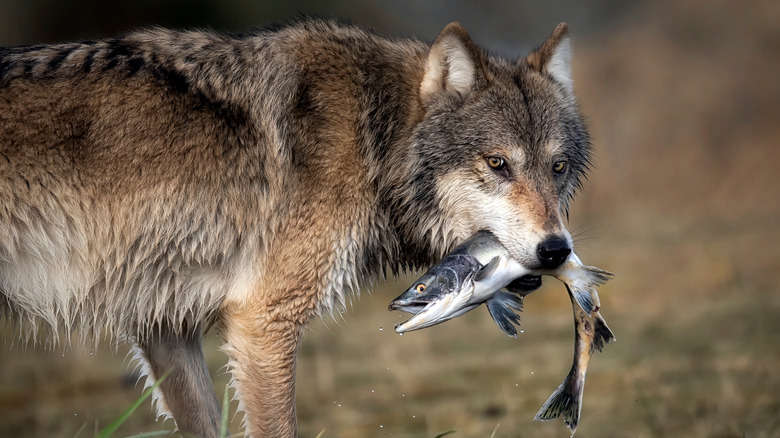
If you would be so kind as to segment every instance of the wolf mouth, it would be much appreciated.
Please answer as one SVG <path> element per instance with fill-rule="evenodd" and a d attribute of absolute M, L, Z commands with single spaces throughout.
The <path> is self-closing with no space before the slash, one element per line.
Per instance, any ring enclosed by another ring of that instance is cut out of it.
<path fill-rule="evenodd" d="M 540 287 L 542 283 L 541 276 L 535 275 L 526 275 L 515 280 L 505 287 L 508 291 L 516 293 L 526 294 L 534 291 Z"/>

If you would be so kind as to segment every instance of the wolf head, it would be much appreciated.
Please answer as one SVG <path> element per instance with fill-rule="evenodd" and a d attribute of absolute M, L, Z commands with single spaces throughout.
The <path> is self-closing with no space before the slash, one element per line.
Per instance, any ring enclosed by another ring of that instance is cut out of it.
<path fill-rule="evenodd" d="M 573 246 L 562 217 L 568 210 L 568 202 L 583 178 L 590 160 L 590 147 L 587 133 L 575 102 L 570 68 L 571 46 L 566 25 L 561 23 L 538 49 L 526 57 L 511 61 L 490 56 L 476 46 L 458 23 L 452 23 L 444 28 L 430 49 L 419 84 L 419 101 L 424 113 L 413 132 L 412 145 L 405 165 L 407 198 L 400 229 L 401 243 L 420 242 L 426 248 L 416 248 L 419 253 L 442 254 L 475 232 L 482 229 L 492 231 L 517 260 L 530 268 L 555 268 L 564 262 Z"/>

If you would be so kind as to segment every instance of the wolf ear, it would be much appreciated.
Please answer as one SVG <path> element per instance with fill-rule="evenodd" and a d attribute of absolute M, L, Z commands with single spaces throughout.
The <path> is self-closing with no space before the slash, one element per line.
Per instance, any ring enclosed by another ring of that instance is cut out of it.
<path fill-rule="evenodd" d="M 420 87 L 420 95 L 423 102 L 428 102 L 435 96 L 448 91 L 454 91 L 464 96 L 476 87 L 478 79 L 483 72 L 482 64 L 479 50 L 459 23 L 454 22 L 447 25 L 434 42 L 430 50 L 425 66 L 425 71 Z"/>
<path fill-rule="evenodd" d="M 572 47 L 568 27 L 566 23 L 560 23 L 544 43 L 540 47 L 525 58 L 526 63 L 533 69 L 543 73 L 547 73 L 563 86 L 569 93 L 573 92 L 573 84 L 571 70 L 571 59 Z"/>

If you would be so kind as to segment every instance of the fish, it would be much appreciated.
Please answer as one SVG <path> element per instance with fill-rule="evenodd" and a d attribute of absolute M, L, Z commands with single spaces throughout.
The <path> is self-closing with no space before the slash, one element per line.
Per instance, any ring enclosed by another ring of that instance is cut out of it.
<path fill-rule="evenodd" d="M 573 436 L 579 424 L 586 374 L 590 360 L 595 351 L 601 352 L 605 345 L 616 340 L 616 339 L 600 312 L 600 302 L 595 287 L 591 292 L 593 307 L 591 312 L 587 313 L 578 305 L 570 286 L 566 285 L 572 305 L 575 323 L 575 343 L 573 363 L 571 369 L 562 383 L 545 402 L 533 420 L 548 421 L 561 417 Z"/>
<path fill-rule="evenodd" d="M 523 297 L 535 289 L 533 282 L 542 275 L 551 275 L 564 283 L 572 305 L 575 324 L 575 350 L 572 367 L 563 382 L 540 408 L 534 420 L 547 421 L 561 418 L 574 435 L 578 427 L 584 390 L 585 378 L 590 359 L 595 351 L 602 351 L 605 345 L 617 340 L 600 312 L 601 303 L 596 288 L 610 279 L 613 274 L 596 267 L 584 265 L 573 251 L 562 266 L 555 270 L 529 270 L 511 259 L 505 249 L 490 232 L 480 232 L 462 244 L 439 261 L 390 304 L 390 310 L 400 310 L 415 314 L 408 321 L 396 325 L 395 331 L 400 333 L 432 326 L 461 315 L 485 303 L 492 317 L 501 330 L 509 336 L 516 337 Z"/>
<path fill-rule="evenodd" d="M 502 331 L 511 337 L 517 337 L 517 329 L 524 296 L 537 288 L 540 275 L 551 275 L 572 286 L 571 291 L 576 301 L 585 312 L 590 313 L 593 307 L 593 295 L 596 285 L 603 283 L 611 276 L 609 272 L 593 267 L 583 265 L 573 252 L 565 264 L 555 270 L 531 270 L 510 257 L 505 247 L 488 231 L 480 231 L 446 255 L 417 280 L 413 285 L 390 303 L 389 310 L 399 310 L 414 314 L 408 321 L 395 325 L 395 331 L 399 333 L 430 327 L 461 315 L 485 303 L 491 316 Z"/>

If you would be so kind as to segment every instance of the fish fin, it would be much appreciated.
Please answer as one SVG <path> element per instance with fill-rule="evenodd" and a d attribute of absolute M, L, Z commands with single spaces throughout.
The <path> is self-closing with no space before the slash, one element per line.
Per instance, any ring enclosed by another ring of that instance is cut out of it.
<path fill-rule="evenodd" d="M 616 340 L 615 336 L 608 326 L 605 320 L 601 314 L 597 313 L 594 319 L 594 338 L 591 344 L 591 353 L 595 351 L 601 352 L 605 345 Z"/>
<path fill-rule="evenodd" d="M 492 298 L 486 301 L 487 308 L 491 316 L 502 331 L 511 337 L 517 337 L 517 331 L 515 325 L 520 325 L 520 318 L 518 314 L 521 310 L 523 305 L 522 297 L 506 292 L 497 292 Z"/>
<path fill-rule="evenodd" d="M 489 262 L 478 271 L 474 276 L 474 281 L 480 281 L 483 279 L 488 277 L 493 274 L 499 265 L 500 259 L 497 255 Z"/>
<path fill-rule="evenodd" d="M 573 436 L 578 426 L 581 409 L 585 381 L 584 376 L 579 379 L 576 378 L 574 369 L 572 369 L 563 382 L 553 393 L 542 406 L 534 418 L 535 421 L 550 421 L 558 418 L 562 418 L 567 427 L 571 430 Z"/>
<path fill-rule="evenodd" d="M 611 279 L 614 275 L 613 273 L 593 266 L 589 266 L 583 265 L 582 267 L 585 271 L 588 277 L 589 281 L 595 285 L 602 285 Z"/>
<path fill-rule="evenodd" d="M 577 288 L 572 288 L 567 283 L 566 287 L 569 292 L 577 303 L 586 313 L 590 315 L 593 309 L 593 302 L 590 290 L 585 290 Z"/>

